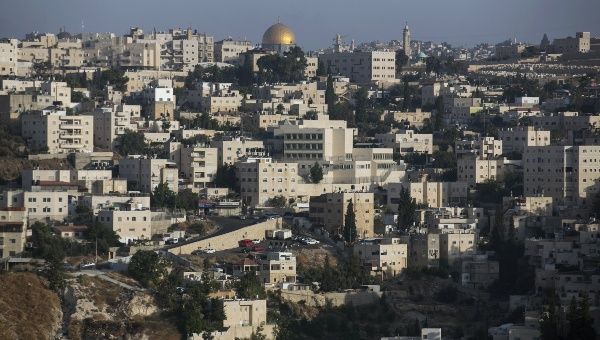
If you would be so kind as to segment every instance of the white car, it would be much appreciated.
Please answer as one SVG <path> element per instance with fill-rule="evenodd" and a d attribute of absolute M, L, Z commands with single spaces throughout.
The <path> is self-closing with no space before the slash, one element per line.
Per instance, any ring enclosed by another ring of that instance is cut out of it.
<path fill-rule="evenodd" d="M 204 249 L 203 252 L 207 254 L 211 254 L 216 252 L 216 250 L 212 248 L 206 248 L 208 249 Z"/>

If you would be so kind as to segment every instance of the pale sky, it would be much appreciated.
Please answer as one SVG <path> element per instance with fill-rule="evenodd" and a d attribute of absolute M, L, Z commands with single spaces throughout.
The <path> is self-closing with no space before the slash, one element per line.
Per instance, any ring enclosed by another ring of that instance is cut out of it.
<path fill-rule="evenodd" d="M 71 33 L 80 33 L 82 20 L 87 32 L 112 32 L 122 35 L 131 26 L 139 26 L 149 33 L 154 28 L 160 31 L 173 27 L 190 27 L 214 36 L 216 40 L 231 36 L 235 38 L 246 38 L 258 44 L 265 29 L 279 18 L 294 30 L 299 45 L 307 50 L 330 46 L 336 33 L 342 34 L 347 41 L 354 39 L 358 42 L 377 40 L 384 41 L 401 38 L 404 22 L 408 21 L 414 40 L 448 41 L 452 44 L 469 46 L 481 42 L 495 43 L 514 37 L 521 41 L 539 43 L 544 32 L 551 38 L 573 35 L 577 31 L 591 31 L 593 36 L 600 36 L 600 0 L 302 0 L 293 1 L 285 0 L 99 0 L 0 0 L 0 37 L 22 38 L 28 32 L 35 31 L 56 33 L 62 25 Z"/>

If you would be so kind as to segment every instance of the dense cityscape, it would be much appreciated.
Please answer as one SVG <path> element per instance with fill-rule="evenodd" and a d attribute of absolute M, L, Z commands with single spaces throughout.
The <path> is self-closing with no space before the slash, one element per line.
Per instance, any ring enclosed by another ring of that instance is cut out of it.
<path fill-rule="evenodd" d="M 532 44 L 514 39 L 465 47 L 415 39 L 409 22 L 396 26 L 397 40 L 357 42 L 339 33 L 331 34 L 332 45 L 312 50 L 304 49 L 294 31 L 282 18 L 266 24 L 261 40 L 222 38 L 191 28 L 149 29 L 133 27 L 126 33 L 67 32 L 39 33 L 0 38 L 0 339 L 376 339 L 387 340 L 436 339 L 549 340 L 600 339 L 600 41 L 592 32 L 573 32 L 571 36 L 542 36 Z"/>

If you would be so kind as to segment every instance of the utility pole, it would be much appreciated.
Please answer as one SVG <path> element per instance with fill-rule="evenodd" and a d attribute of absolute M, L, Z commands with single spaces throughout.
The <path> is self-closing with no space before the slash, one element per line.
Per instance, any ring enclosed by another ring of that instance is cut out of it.
<path fill-rule="evenodd" d="M 98 250 L 97 237 L 96 235 L 95 242 L 95 262 L 97 265 L 98 261 Z"/>

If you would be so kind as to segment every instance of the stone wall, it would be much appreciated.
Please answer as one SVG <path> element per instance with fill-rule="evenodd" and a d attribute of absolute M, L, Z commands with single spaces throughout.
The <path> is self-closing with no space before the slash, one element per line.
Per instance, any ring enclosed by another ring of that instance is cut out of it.
<path fill-rule="evenodd" d="M 175 255 L 186 254 L 190 254 L 193 250 L 211 248 L 219 251 L 236 248 L 239 246 L 238 241 L 245 239 L 262 239 L 266 237 L 266 231 L 277 229 L 277 226 L 282 226 L 282 220 L 281 218 L 268 220 L 233 231 L 205 239 L 185 244 L 179 245 L 168 250 Z"/>
<path fill-rule="evenodd" d="M 315 293 L 310 290 L 298 291 L 288 291 L 282 290 L 281 295 L 283 299 L 296 303 L 303 301 L 306 305 L 315 307 L 324 306 L 330 301 L 331 305 L 335 307 L 351 304 L 355 306 L 371 304 L 377 302 L 382 295 L 381 293 L 370 291 L 328 292 L 330 293 Z"/>

